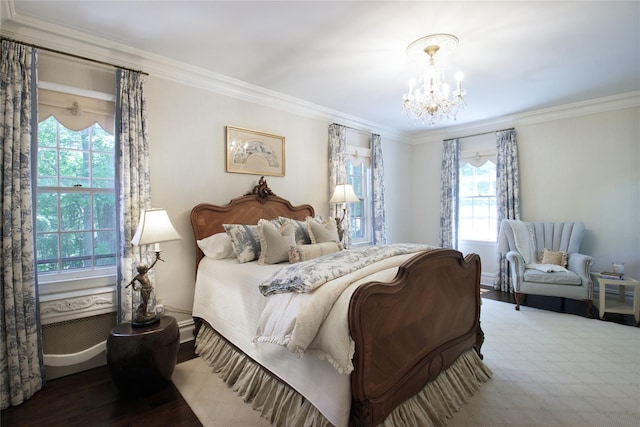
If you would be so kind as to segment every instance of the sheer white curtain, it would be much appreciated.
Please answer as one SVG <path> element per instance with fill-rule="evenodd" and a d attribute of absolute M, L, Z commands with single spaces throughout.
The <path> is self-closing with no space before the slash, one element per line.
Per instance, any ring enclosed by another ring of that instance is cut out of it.
<path fill-rule="evenodd" d="M 496 175 L 497 220 L 498 230 L 500 229 L 501 222 L 506 219 L 520 219 L 519 182 L 518 153 L 516 138 L 516 131 L 512 129 L 496 132 L 496 144 L 497 152 Z M 505 253 L 498 253 L 496 272 L 494 282 L 494 288 L 506 292 L 513 292 L 511 281 L 509 274 L 509 266 Z"/>
<path fill-rule="evenodd" d="M 134 292 L 126 287 L 134 277 L 134 268 L 142 261 L 137 250 L 132 246 L 131 241 L 136 231 L 141 211 L 151 207 L 151 200 L 149 154 L 147 128 L 146 102 L 144 94 L 144 81 L 140 73 L 127 70 L 117 70 L 116 126 L 118 145 L 118 190 L 119 194 L 118 215 L 120 233 L 119 239 L 118 288 L 118 322 L 131 321 L 133 308 L 139 303 L 134 300 Z M 146 259 L 147 247 L 143 247 L 142 259 Z M 154 308 L 153 297 L 149 306 Z"/>
<path fill-rule="evenodd" d="M 440 247 L 449 248 L 457 249 L 458 241 L 458 207 L 459 185 L 459 160 L 460 144 L 458 139 L 443 141 L 443 147 L 441 169 L 441 189 L 440 202 L 441 206 L 440 223 Z"/>
<path fill-rule="evenodd" d="M 34 231 L 32 207 L 32 132 L 36 127 L 34 122 L 36 53 L 33 48 L 3 39 L 0 61 L 0 105 L 2 154 L 0 162 L 1 207 L 2 211 L 1 228 L 2 243 L 1 268 L 2 296 L 0 300 L 0 351 L 1 409 L 21 404 L 44 386 L 45 382 L 39 320 L 34 251 Z"/>

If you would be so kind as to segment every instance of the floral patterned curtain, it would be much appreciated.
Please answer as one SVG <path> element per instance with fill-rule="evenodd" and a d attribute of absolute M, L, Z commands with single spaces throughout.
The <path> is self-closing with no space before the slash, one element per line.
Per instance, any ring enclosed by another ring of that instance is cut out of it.
<path fill-rule="evenodd" d="M 519 182 L 518 159 L 518 153 L 516 139 L 516 131 L 512 129 L 496 132 L 497 161 L 496 164 L 496 183 L 497 223 L 499 231 L 502 220 L 507 219 L 520 219 Z M 494 288 L 506 292 L 513 292 L 509 271 L 509 266 L 505 253 L 498 253 L 496 274 L 494 281 Z"/>
<path fill-rule="evenodd" d="M 147 247 L 142 247 L 145 251 L 141 253 L 130 243 L 137 229 L 141 211 L 151 207 L 150 173 L 147 129 L 146 104 L 144 93 L 144 82 L 140 73 L 127 70 L 118 70 L 117 77 L 116 123 L 117 139 L 119 144 L 118 163 L 119 194 L 118 217 L 120 233 L 119 242 L 118 285 L 117 289 L 118 303 L 118 322 L 131 321 L 133 308 L 137 305 L 139 296 L 130 287 L 126 288 L 135 275 L 134 269 L 143 260 L 147 259 Z M 154 308 L 153 295 L 149 305 Z"/>
<path fill-rule="evenodd" d="M 440 247 L 449 248 L 457 249 L 458 241 L 458 206 L 459 184 L 459 157 L 460 145 L 458 139 L 443 141 L 443 148 L 441 168 L 441 193 L 440 202 L 441 206 L 440 223 Z"/>
<path fill-rule="evenodd" d="M 346 184 L 347 177 L 346 172 L 346 164 L 345 160 L 346 146 L 346 127 L 335 123 L 329 126 L 329 199 L 332 196 L 336 185 L 341 184 Z M 344 231 L 342 243 L 347 249 L 350 245 L 351 238 L 350 235 L 350 222 L 349 211 L 347 210 L 341 224 Z M 343 214 L 339 211 L 340 207 L 336 204 L 334 216 L 339 217 Z"/>
<path fill-rule="evenodd" d="M 38 312 L 38 301 L 34 253 L 31 176 L 31 161 L 32 129 L 36 128 L 34 121 L 35 93 L 35 81 L 36 53 L 34 49 L 14 42 L 3 40 L 0 62 L 0 115 L 2 122 L 0 129 L 0 141 L 2 145 L 2 157 L 0 165 L 1 207 L 2 211 L 1 230 L 2 242 L 1 269 L 2 295 L 0 306 L 0 347 L 1 409 L 21 404 L 45 385 L 44 369 Z"/>
<path fill-rule="evenodd" d="M 372 180 L 373 226 L 373 244 L 387 244 L 386 231 L 384 196 L 385 191 L 384 182 L 384 171 L 382 150 L 381 143 L 381 136 L 377 134 L 372 134 L 371 139 Z"/>

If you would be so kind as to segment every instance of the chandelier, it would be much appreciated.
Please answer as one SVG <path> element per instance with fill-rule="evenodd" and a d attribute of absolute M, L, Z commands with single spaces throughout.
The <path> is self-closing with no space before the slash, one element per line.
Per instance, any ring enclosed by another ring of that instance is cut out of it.
<path fill-rule="evenodd" d="M 432 126 L 438 121 L 451 118 L 455 119 L 459 110 L 466 107 L 465 96 L 467 92 L 462 90 L 462 73 L 456 73 L 456 89 L 452 92 L 448 84 L 444 82 L 444 71 L 436 65 L 434 56 L 439 52 L 441 56 L 451 53 L 458 46 L 458 38 L 449 34 L 434 34 L 419 39 L 411 43 L 406 50 L 408 56 L 422 58 L 424 54 L 428 55 L 428 63 L 423 73 L 416 79 L 409 80 L 409 92 L 403 96 L 403 109 L 407 115 L 412 125 L 418 122 L 427 123 Z"/>

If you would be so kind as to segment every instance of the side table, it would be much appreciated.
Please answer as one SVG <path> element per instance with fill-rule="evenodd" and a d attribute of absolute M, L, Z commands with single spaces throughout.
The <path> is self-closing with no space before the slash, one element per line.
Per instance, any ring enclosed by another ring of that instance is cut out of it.
<path fill-rule="evenodd" d="M 630 277 L 626 277 L 623 279 L 615 279 L 602 277 L 599 273 L 592 273 L 592 278 L 599 283 L 599 298 L 596 300 L 601 320 L 605 313 L 633 314 L 635 318 L 637 325 L 640 326 L 640 281 Z M 606 298 L 606 286 L 618 286 L 618 299 Z M 634 288 L 633 293 L 633 300 L 631 305 L 625 302 L 626 287 L 631 286 Z"/>
<path fill-rule="evenodd" d="M 179 329 L 175 318 L 168 316 L 161 316 L 159 323 L 146 327 L 134 327 L 129 323 L 123 323 L 113 328 L 107 340 L 107 364 L 113 380 L 121 393 L 129 395 L 142 394 L 158 389 L 170 379 L 176 364 L 179 345 Z"/>

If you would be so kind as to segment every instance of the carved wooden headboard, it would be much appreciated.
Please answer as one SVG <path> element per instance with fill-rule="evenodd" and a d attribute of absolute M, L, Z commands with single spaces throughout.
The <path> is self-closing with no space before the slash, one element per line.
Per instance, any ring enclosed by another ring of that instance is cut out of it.
<path fill-rule="evenodd" d="M 268 187 L 263 176 L 257 185 L 249 192 L 243 196 L 235 198 L 225 205 L 217 205 L 206 203 L 199 204 L 191 210 L 191 222 L 196 242 L 196 267 L 204 255 L 197 245 L 197 241 L 217 233 L 225 232 L 222 224 L 257 224 L 260 219 L 271 219 L 281 216 L 300 220 L 304 220 L 308 216 L 315 216 L 313 206 L 307 204 L 294 206 L 287 200 L 275 195 Z"/>

